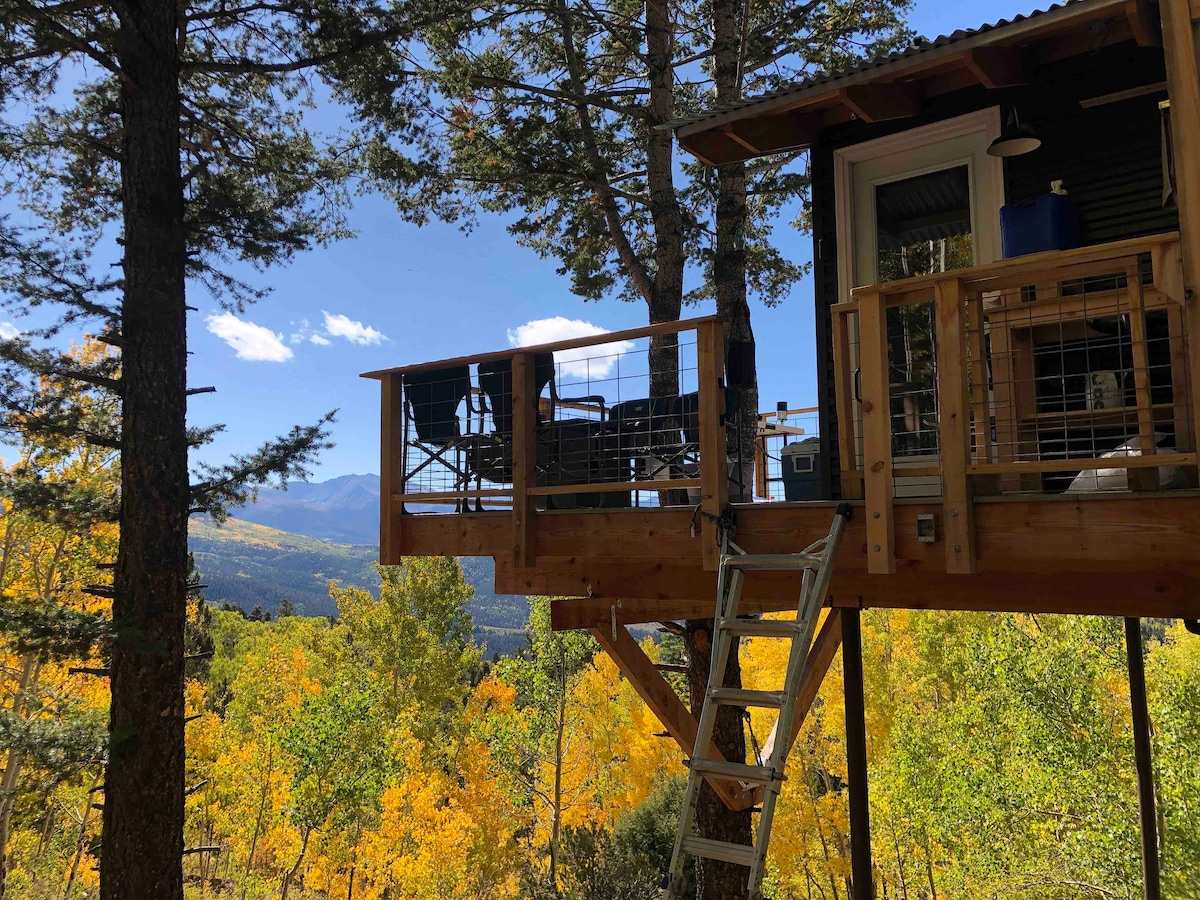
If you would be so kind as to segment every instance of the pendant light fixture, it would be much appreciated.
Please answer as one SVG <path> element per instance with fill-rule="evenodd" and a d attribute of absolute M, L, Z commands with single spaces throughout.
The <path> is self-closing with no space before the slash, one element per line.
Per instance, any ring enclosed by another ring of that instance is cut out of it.
<path fill-rule="evenodd" d="M 1008 118 L 1001 135 L 991 143 L 986 152 L 990 156 L 1003 158 L 1024 155 L 1040 147 L 1042 142 L 1030 126 L 1021 123 L 1015 106 L 1009 108 Z"/>

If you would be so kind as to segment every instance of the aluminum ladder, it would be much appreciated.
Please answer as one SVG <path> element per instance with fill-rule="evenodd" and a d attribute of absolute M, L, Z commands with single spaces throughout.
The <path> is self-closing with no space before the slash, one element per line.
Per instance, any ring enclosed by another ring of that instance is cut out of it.
<path fill-rule="evenodd" d="M 685 858 L 690 855 L 734 863 L 748 868 L 747 897 L 758 898 L 774 813 L 782 784 L 797 696 L 820 610 L 824 605 L 839 544 L 852 511 L 848 503 L 838 506 L 828 535 L 798 553 L 761 555 L 747 554 L 723 533 L 708 687 L 699 720 L 684 805 L 675 840 L 670 871 L 663 881 L 667 900 L 682 898 Z M 699 791 L 706 775 L 740 782 L 745 788 L 763 787 L 763 798 L 753 846 L 695 837 L 692 830 Z M 708 758 L 717 709 L 722 706 L 777 708 L 780 712 L 771 737 L 762 751 L 768 759 L 749 765 Z M 788 639 L 792 641 L 782 691 L 766 691 L 724 687 L 723 680 L 734 636 Z M 793 620 L 765 620 L 757 618 L 738 618 L 738 605 L 746 573 L 755 571 L 803 569 L 797 617 Z"/>

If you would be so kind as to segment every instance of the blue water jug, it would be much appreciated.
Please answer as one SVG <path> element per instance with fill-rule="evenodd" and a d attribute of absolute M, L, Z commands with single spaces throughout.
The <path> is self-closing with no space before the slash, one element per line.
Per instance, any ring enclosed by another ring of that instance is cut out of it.
<path fill-rule="evenodd" d="M 1050 192 L 1039 197 L 1031 204 L 1007 204 L 1001 208 L 1000 215 L 1003 257 L 1008 258 L 1049 250 L 1066 250 L 1081 246 L 1081 236 L 1078 211 L 1059 182 L 1055 181 Z"/>

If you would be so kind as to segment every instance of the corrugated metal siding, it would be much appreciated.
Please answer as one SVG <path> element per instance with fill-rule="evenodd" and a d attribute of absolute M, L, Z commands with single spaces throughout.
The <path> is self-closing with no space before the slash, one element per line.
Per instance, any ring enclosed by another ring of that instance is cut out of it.
<path fill-rule="evenodd" d="M 1005 161 L 1005 185 L 1007 202 L 1026 202 L 1047 191 L 1052 180 L 1062 178 L 1080 212 L 1084 243 L 1098 243 L 1178 229 L 1177 211 L 1162 208 L 1161 135 L 1157 97 L 1147 96 L 1082 110 L 1079 100 L 1165 79 L 1161 50 L 1124 44 L 1060 62 L 1037 73 L 1034 86 L 1004 91 L 988 91 L 975 87 L 938 98 L 916 118 L 871 125 L 855 121 L 826 130 L 811 156 L 818 383 L 823 447 L 832 471 L 831 496 L 839 497 L 840 450 L 837 445 L 836 402 L 829 305 L 838 301 L 836 225 L 833 149 L 1000 104 L 1015 102 L 1024 119 L 1034 124 L 1044 144 L 1037 152 Z"/>

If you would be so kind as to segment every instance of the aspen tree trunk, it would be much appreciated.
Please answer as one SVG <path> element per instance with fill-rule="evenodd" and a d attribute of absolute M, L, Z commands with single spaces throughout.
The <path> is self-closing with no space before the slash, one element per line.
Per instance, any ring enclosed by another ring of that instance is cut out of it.
<path fill-rule="evenodd" d="M 564 743 L 567 694 L 565 667 L 561 674 L 559 700 L 556 728 L 555 759 L 555 767 L 550 848 L 550 884 L 557 892 L 558 876 L 559 847 L 562 815 L 562 779 L 564 760 Z"/>
<path fill-rule="evenodd" d="M 11 819 L 15 801 L 15 792 L 23 761 L 20 752 L 15 748 L 9 748 L 7 755 L 3 777 L 0 781 L 0 900 L 5 896 L 7 883 L 8 861 L 7 847 L 10 835 Z M 21 719 L 25 699 L 34 682 L 37 665 L 35 654 L 28 654 L 23 662 L 21 674 L 14 697 L 11 713 L 14 719 Z"/>
<path fill-rule="evenodd" d="M 121 68 L 123 232 L 124 252 L 120 543 L 114 581 L 113 619 L 116 634 L 111 665 L 110 759 L 105 784 L 101 878 L 101 900 L 181 900 L 184 802 L 183 642 L 186 611 L 187 515 L 189 504 L 186 427 L 185 233 L 180 165 L 177 5 L 173 0 L 119 0 L 114 5 L 119 18 L 118 59 Z"/>

